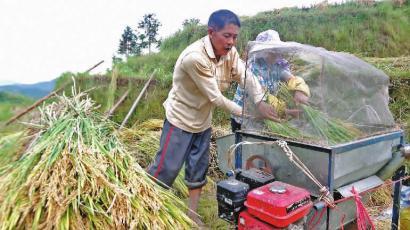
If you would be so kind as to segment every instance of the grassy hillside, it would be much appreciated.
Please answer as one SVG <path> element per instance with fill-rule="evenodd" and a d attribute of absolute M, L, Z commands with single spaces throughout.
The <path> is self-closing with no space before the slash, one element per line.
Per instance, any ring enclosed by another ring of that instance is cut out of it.
<path fill-rule="evenodd" d="M 258 33 L 267 29 L 273 28 L 278 31 L 283 41 L 294 41 L 323 47 L 329 50 L 344 51 L 364 56 L 379 57 L 391 57 L 409 55 L 410 49 L 409 37 L 410 33 L 410 4 L 408 1 L 401 7 L 396 6 L 390 2 L 381 2 L 371 6 L 367 6 L 352 2 L 339 5 L 333 5 L 318 7 L 300 9 L 296 8 L 285 8 L 278 10 L 262 12 L 252 17 L 242 17 L 242 26 L 237 46 L 242 51 L 246 45 L 247 41 L 254 39 Z M 161 51 L 171 51 L 180 50 L 206 33 L 206 26 L 190 26 L 176 33 L 172 37 L 165 39 L 161 46 Z"/>
<path fill-rule="evenodd" d="M 300 9 L 291 8 L 260 13 L 253 17 L 244 20 L 243 30 L 245 38 L 252 39 L 261 31 L 271 28 L 275 28 L 280 33 L 282 40 L 289 41 L 294 41 L 323 47 L 329 50 L 341 51 L 375 57 L 391 57 L 396 56 L 409 55 L 410 49 L 409 37 L 410 35 L 410 7 L 409 3 L 401 7 L 398 7 L 389 2 L 382 2 L 370 7 L 355 3 L 349 3 L 324 7 Z"/>
<path fill-rule="evenodd" d="M 260 13 L 252 17 L 243 17 L 241 32 L 237 46 L 240 51 L 244 50 L 246 43 L 260 32 L 273 27 L 281 34 L 282 40 L 290 41 L 290 40 L 324 47 L 329 50 L 350 52 L 362 57 L 384 71 L 391 77 L 398 80 L 410 77 L 410 71 L 408 67 L 409 60 L 402 56 L 410 55 L 410 3 L 405 3 L 401 8 L 389 2 L 383 2 L 370 6 L 366 6 L 355 3 L 302 9 L 288 8 Z M 121 122 L 132 103 L 132 100 L 136 98 L 144 82 L 153 70 L 157 69 L 156 79 L 159 83 L 149 89 L 151 90 L 138 107 L 131 122 L 143 120 L 148 117 L 163 118 L 164 114 L 162 103 L 165 99 L 171 86 L 173 67 L 180 52 L 188 45 L 206 34 L 206 27 L 202 25 L 189 25 L 164 40 L 160 48 L 160 52 L 156 54 L 132 57 L 125 61 L 117 64 L 118 78 L 129 77 L 139 79 L 137 84 L 119 85 L 115 95 L 107 95 L 109 80 L 105 80 L 106 86 L 100 86 L 93 81 L 92 76 L 76 75 L 87 80 L 78 83 L 82 89 L 99 86 L 91 92 L 100 104 L 102 113 L 109 103 L 105 98 L 112 97 L 118 99 L 125 90 L 129 88 L 133 90 L 132 94 L 115 115 L 114 121 Z M 391 109 L 399 121 L 406 123 L 407 119 L 403 114 L 403 108 L 409 108 L 405 102 L 410 100 L 404 86 L 399 90 L 392 91 L 392 102 Z M 228 123 L 229 115 L 216 109 L 214 117 L 214 123 Z M 111 71 L 108 71 L 106 79 L 111 79 Z M 234 86 L 228 93 L 230 96 L 233 92 Z M 61 79 L 57 84 L 62 83 Z"/>
<path fill-rule="evenodd" d="M 0 122 L 6 121 L 7 120 L 13 116 L 17 111 L 29 105 L 33 102 L 33 100 L 22 95 L 5 92 L 0 92 L 0 112 L 1 110 L 0 117 Z"/>
<path fill-rule="evenodd" d="M 242 17 L 242 26 L 237 46 L 240 51 L 244 50 L 248 41 L 254 39 L 259 32 L 272 28 L 278 31 L 283 41 L 292 41 L 324 47 L 329 50 L 349 52 L 364 57 L 394 57 L 410 55 L 410 6 L 409 2 L 400 7 L 388 2 L 381 2 L 372 6 L 366 6 L 355 3 L 347 3 L 340 5 L 332 5 L 322 8 L 307 8 L 303 9 L 293 8 L 286 8 L 278 10 L 262 12 L 252 17 Z M 168 77 L 172 72 L 174 64 L 180 52 L 188 45 L 206 34 L 206 27 L 202 25 L 191 25 L 185 27 L 163 41 L 159 53 L 147 56 L 130 57 L 128 61 L 119 65 L 120 74 L 129 76 L 138 75 L 145 75 L 160 66 L 164 77 Z"/>

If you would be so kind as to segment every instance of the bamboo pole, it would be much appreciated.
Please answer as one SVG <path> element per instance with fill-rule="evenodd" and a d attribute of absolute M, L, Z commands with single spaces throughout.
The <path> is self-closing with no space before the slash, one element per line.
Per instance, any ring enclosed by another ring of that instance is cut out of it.
<path fill-rule="evenodd" d="M 105 109 L 108 110 L 114 105 L 115 101 L 115 93 L 117 89 L 117 88 L 118 68 L 115 66 L 112 71 L 111 81 L 110 82 L 107 95 L 106 97 L 107 101 L 106 99 Z"/>
<path fill-rule="evenodd" d="M 144 86 L 136 100 L 134 102 L 132 106 L 127 115 L 123 121 L 120 127 L 121 130 L 125 125 L 135 109 L 137 105 L 147 89 L 150 83 L 154 77 L 156 72 L 156 70 L 154 70 L 154 71 L 151 75 L 149 79 Z"/>
<path fill-rule="evenodd" d="M 29 107 L 23 111 L 14 116 L 8 120 L 5 124 L 6 126 L 10 124 L 22 116 L 29 112 L 35 108 L 44 101 L 49 98 L 55 95 L 64 88 L 67 84 L 64 84 L 63 86 L 47 95 L 42 98 L 38 100 L 33 104 Z"/>
<path fill-rule="evenodd" d="M 5 124 L 5 126 L 6 126 L 12 123 L 21 117 L 35 108 L 44 101 L 51 97 L 55 96 L 56 94 L 65 88 L 68 84 L 69 83 L 66 83 L 61 86 L 61 87 L 38 100 L 33 104 L 29 107 L 23 111 L 14 116 L 8 120 Z M 87 73 L 95 68 L 104 62 L 104 60 L 101 61 L 93 66 L 94 67 L 89 68 L 86 72 Z"/>
<path fill-rule="evenodd" d="M 85 73 L 87 73 L 94 69 L 98 66 L 104 62 L 104 60 L 102 60 L 87 70 Z"/>
<path fill-rule="evenodd" d="M 121 97 L 111 109 L 106 113 L 105 117 L 108 118 L 109 118 L 118 107 L 126 98 L 128 95 L 130 91 L 129 88 Z"/>

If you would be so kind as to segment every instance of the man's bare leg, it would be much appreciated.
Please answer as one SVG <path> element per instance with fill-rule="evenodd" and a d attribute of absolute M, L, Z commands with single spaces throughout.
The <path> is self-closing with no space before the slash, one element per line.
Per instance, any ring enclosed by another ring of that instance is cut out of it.
<path fill-rule="evenodd" d="M 189 209 L 187 215 L 195 222 L 196 222 L 199 227 L 203 227 L 205 226 L 203 222 L 201 220 L 197 213 L 197 210 L 201 193 L 202 189 L 202 186 L 201 188 L 193 189 L 189 189 L 189 200 L 188 207 Z"/>

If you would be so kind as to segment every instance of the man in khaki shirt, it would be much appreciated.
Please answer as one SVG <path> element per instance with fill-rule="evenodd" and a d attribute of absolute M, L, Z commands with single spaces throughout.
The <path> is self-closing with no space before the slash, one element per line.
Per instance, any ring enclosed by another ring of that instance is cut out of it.
<path fill-rule="evenodd" d="M 154 161 L 149 167 L 148 172 L 167 186 L 171 186 L 185 162 L 185 181 L 189 189 L 189 210 L 188 214 L 198 225 L 202 224 L 196 213 L 202 186 L 206 184 L 206 175 L 208 167 L 212 112 L 217 105 L 231 114 L 241 115 L 242 108 L 222 95 L 221 91 L 226 90 L 231 82 L 235 81 L 242 85 L 245 81 L 245 67 L 234 46 L 236 42 L 240 27 L 239 18 L 232 12 L 228 10 L 219 10 L 211 14 L 208 23 L 208 35 L 188 46 L 180 55 L 176 63 L 173 75 L 173 84 L 167 99 L 164 103 L 166 118 L 161 136 L 160 147 Z M 255 102 L 260 113 L 264 118 L 276 120 L 277 116 L 273 108 L 263 101 L 264 93 L 258 81 L 249 71 L 246 78 L 246 87 L 252 89 L 249 93 Z"/>

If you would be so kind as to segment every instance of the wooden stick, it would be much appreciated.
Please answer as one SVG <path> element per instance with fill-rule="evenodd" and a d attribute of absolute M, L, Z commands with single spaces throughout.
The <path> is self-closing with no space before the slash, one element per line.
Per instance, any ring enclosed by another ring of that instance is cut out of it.
<path fill-rule="evenodd" d="M 63 86 L 47 95 L 40 99 L 36 101 L 36 102 L 26 109 L 18 114 L 14 116 L 5 123 L 6 126 L 10 124 L 22 116 L 29 112 L 35 108 L 44 101 L 49 98 L 55 95 L 64 88 L 67 84 L 67 83 L 63 85 Z"/>
<path fill-rule="evenodd" d="M 104 62 L 104 60 L 102 60 L 96 64 L 92 67 L 88 69 L 85 73 L 87 73 L 94 69 L 98 66 Z"/>
<path fill-rule="evenodd" d="M 106 100 L 105 109 L 109 110 L 114 104 L 115 102 L 115 93 L 117 89 L 118 67 L 116 66 L 115 65 L 112 71 L 111 81 L 110 81 L 106 97 Z"/>
<path fill-rule="evenodd" d="M 120 127 L 121 130 L 125 125 L 135 109 L 137 105 L 147 89 L 151 81 L 154 78 L 156 71 L 155 69 L 154 71 L 151 75 L 149 79 L 144 86 L 136 100 L 134 102 L 132 106 L 127 115 L 123 121 Z"/>
<path fill-rule="evenodd" d="M 12 123 L 21 117 L 35 108 L 44 101 L 51 97 L 55 96 L 56 94 L 65 88 L 68 84 L 69 83 L 65 83 L 65 84 L 56 90 L 50 93 L 42 98 L 38 100 L 32 105 L 23 111 L 9 119 L 5 124 L 5 126 L 6 126 Z M 97 67 L 99 65 L 104 62 L 104 59 L 86 71 L 86 73 Z"/>
<path fill-rule="evenodd" d="M 106 113 L 105 117 L 108 118 L 110 117 L 120 104 L 122 104 L 122 103 L 126 98 L 128 95 L 130 91 L 129 88 L 121 97 L 111 109 Z"/>

